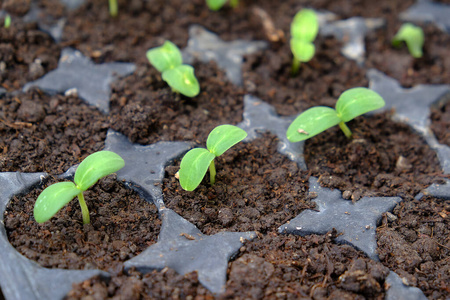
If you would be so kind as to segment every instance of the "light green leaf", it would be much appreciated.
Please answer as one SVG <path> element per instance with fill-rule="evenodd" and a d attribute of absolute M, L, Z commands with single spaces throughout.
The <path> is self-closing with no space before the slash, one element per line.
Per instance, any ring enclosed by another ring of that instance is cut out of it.
<path fill-rule="evenodd" d="M 298 39 L 292 39 L 290 40 L 291 50 L 295 58 L 296 59 L 301 62 L 306 62 L 310 61 L 313 57 L 315 53 L 315 46 L 313 43 L 305 41 Z"/>
<path fill-rule="evenodd" d="M 206 0 L 207 6 L 208 6 L 210 10 L 216 11 L 223 7 L 227 0 Z"/>
<path fill-rule="evenodd" d="M 383 98 L 377 93 L 369 89 L 362 87 L 356 87 L 348 90 L 341 94 L 336 104 L 336 109 L 337 115 L 343 120 L 341 121 L 347 122 L 362 114 L 381 108 L 385 105 Z"/>
<path fill-rule="evenodd" d="M 182 55 L 180 51 L 176 45 L 170 41 L 166 41 L 163 45 L 159 47 L 153 48 L 147 51 L 146 55 L 151 64 L 160 72 L 164 72 L 165 71 L 176 67 L 182 64 Z"/>
<path fill-rule="evenodd" d="M 314 10 L 308 9 L 303 9 L 296 13 L 291 24 L 291 39 L 293 38 L 305 41 L 306 42 L 313 42 L 318 34 L 319 26 L 318 19 L 316 14 Z"/>
<path fill-rule="evenodd" d="M 75 173 L 74 180 L 76 184 L 80 190 L 84 191 L 93 185 L 101 178 L 117 171 L 124 167 L 125 163 L 123 159 L 117 154 L 113 152 L 109 151 L 100 151 L 90 155 L 84 159 L 78 167 Z"/>
<path fill-rule="evenodd" d="M 200 91 L 200 87 L 196 77 L 195 78 L 194 70 L 192 66 L 183 64 L 177 67 L 167 70 L 162 73 L 162 77 L 164 81 L 166 81 L 173 90 L 182 94 L 188 97 L 194 97 L 198 95 Z"/>
<path fill-rule="evenodd" d="M 286 135 L 289 141 L 293 142 L 297 142 L 305 140 L 310 138 L 340 123 L 341 121 L 336 112 L 333 108 L 322 106 L 317 106 L 309 109 L 300 114 L 291 124 L 287 130 Z"/>
<path fill-rule="evenodd" d="M 36 201 L 34 208 L 34 218 L 38 223 L 42 223 L 48 220 L 52 217 L 63 207 L 82 191 L 76 187 L 75 183 L 69 182 L 60 182 L 49 186 L 41 192 Z"/>
<path fill-rule="evenodd" d="M 208 150 L 216 156 L 220 156 L 226 151 L 234 145 L 243 140 L 248 134 L 242 129 L 236 126 L 225 124 L 227 125 L 222 125 L 218 126 L 211 131 L 208 137 L 206 142 Z"/>
<path fill-rule="evenodd" d="M 396 47 L 400 46 L 400 45 L 403 40 L 406 44 L 410 53 L 413 57 L 418 58 L 422 57 L 423 53 L 422 49 L 424 44 L 424 33 L 421 27 L 414 25 L 410 23 L 404 23 L 401 27 L 397 33 L 392 40 L 392 45 Z"/>
<path fill-rule="evenodd" d="M 179 176 L 180 183 L 183 189 L 188 191 L 192 191 L 199 185 L 206 173 L 210 164 L 214 159 L 215 155 L 210 152 L 206 149 L 202 148 L 194 148 L 185 154 L 182 160 L 180 165 Z"/>

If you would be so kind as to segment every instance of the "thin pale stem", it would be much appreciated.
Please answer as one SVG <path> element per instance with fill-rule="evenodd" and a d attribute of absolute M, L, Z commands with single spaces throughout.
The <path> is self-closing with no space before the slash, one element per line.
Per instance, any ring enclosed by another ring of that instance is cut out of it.
<path fill-rule="evenodd" d="M 88 208 L 84 199 L 84 197 L 83 192 L 81 192 L 77 195 L 78 197 L 79 203 L 81 208 L 83 221 L 83 224 L 89 224 L 90 222 L 90 218 Z"/>
<path fill-rule="evenodd" d="M 230 7 L 234 8 L 238 6 L 239 0 L 229 0 L 229 3 Z"/>
<path fill-rule="evenodd" d="M 209 167 L 210 179 L 210 184 L 213 185 L 215 184 L 216 169 L 215 168 L 214 160 L 212 160 Z"/>
<path fill-rule="evenodd" d="M 339 126 L 344 133 L 347 138 L 350 139 L 352 138 L 352 133 L 348 126 L 343 121 L 339 123 Z"/>
<path fill-rule="evenodd" d="M 301 62 L 294 57 L 293 58 L 291 71 L 291 75 L 294 76 L 296 76 L 298 74 Z"/>
<path fill-rule="evenodd" d="M 112 17 L 116 17 L 118 14 L 118 5 L 117 0 L 108 0 L 109 2 L 109 10 L 110 14 Z"/>

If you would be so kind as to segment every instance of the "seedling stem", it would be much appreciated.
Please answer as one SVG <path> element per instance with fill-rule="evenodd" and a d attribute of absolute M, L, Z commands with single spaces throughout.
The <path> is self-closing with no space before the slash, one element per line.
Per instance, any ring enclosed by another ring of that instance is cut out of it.
<path fill-rule="evenodd" d="M 352 133 L 348 126 L 343 121 L 338 124 L 340 128 L 348 139 L 351 139 L 352 137 Z"/>
<path fill-rule="evenodd" d="M 300 60 L 299 60 L 294 57 L 292 62 L 291 75 L 294 76 L 298 74 L 301 63 Z"/>
<path fill-rule="evenodd" d="M 82 212 L 83 224 L 89 224 L 90 222 L 90 217 L 88 208 L 84 199 L 83 191 L 77 195 L 81 209 Z"/>
<path fill-rule="evenodd" d="M 215 184 L 216 171 L 215 166 L 214 160 L 212 161 L 211 162 L 209 167 L 210 175 L 210 184 L 213 185 Z"/>

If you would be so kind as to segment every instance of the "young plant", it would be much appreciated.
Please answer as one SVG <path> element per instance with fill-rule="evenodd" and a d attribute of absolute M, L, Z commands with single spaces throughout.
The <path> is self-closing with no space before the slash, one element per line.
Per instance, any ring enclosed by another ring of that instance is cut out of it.
<path fill-rule="evenodd" d="M 109 12 L 111 16 L 112 17 L 117 17 L 118 13 L 118 5 L 117 0 L 108 0 L 109 4 Z"/>
<path fill-rule="evenodd" d="M 209 168 L 210 174 L 210 183 L 212 186 L 215 182 L 216 169 L 215 168 L 214 159 L 242 140 L 247 136 L 246 132 L 240 128 L 232 125 L 220 125 L 212 130 L 209 135 L 206 142 L 207 148 L 195 148 L 186 153 L 181 162 L 180 169 L 178 173 L 180 182 L 182 188 L 188 191 L 193 191 L 199 185 Z"/>
<path fill-rule="evenodd" d="M 286 135 L 289 141 L 294 142 L 302 141 L 310 138 L 338 124 L 348 139 L 352 137 L 352 133 L 345 123 L 360 115 L 383 107 L 385 103 L 382 97 L 375 92 L 369 89 L 361 87 L 357 87 L 348 90 L 341 94 L 336 104 L 336 108 L 321 106 L 313 107 L 303 112 L 292 122 L 287 131 Z"/>
<path fill-rule="evenodd" d="M 8 29 L 11 25 L 11 16 L 8 14 L 7 14 L 4 20 L 4 28 Z"/>
<path fill-rule="evenodd" d="M 410 53 L 414 58 L 418 58 L 422 57 L 423 53 L 422 49 L 424 44 L 424 33 L 421 27 L 414 25 L 410 23 L 404 23 L 400 28 L 396 35 L 393 38 L 391 42 L 394 47 L 399 47 L 402 42 L 405 42 Z"/>
<path fill-rule="evenodd" d="M 227 1 L 228 0 L 206 0 L 207 6 L 208 6 L 210 10 L 217 11 L 223 7 Z M 234 8 L 238 6 L 239 0 L 229 0 L 229 3 L 230 7 Z"/>
<path fill-rule="evenodd" d="M 121 169 L 125 165 L 124 161 L 120 156 L 113 152 L 107 151 L 100 151 L 90 155 L 83 160 L 78 167 L 75 173 L 74 182 L 60 182 L 49 186 L 41 192 L 36 201 L 34 208 L 34 218 L 38 223 L 42 223 L 48 220 L 52 217 L 64 206 L 68 203 L 77 195 L 82 212 L 83 222 L 85 224 L 91 223 L 88 209 L 84 199 L 83 192 L 95 184 L 100 179 Z"/>
<path fill-rule="evenodd" d="M 154 48 L 147 51 L 146 55 L 151 64 L 160 72 L 162 73 L 162 79 L 167 82 L 172 89 L 173 90 L 189 97 L 194 97 L 198 95 L 200 91 L 200 87 L 196 77 L 195 76 L 193 67 L 182 63 L 182 56 L 180 51 L 176 45 L 169 41 L 166 41 L 162 46 Z"/>
<path fill-rule="evenodd" d="M 298 73 L 301 62 L 306 62 L 310 61 L 313 57 L 315 53 L 315 46 L 313 43 L 318 33 L 319 27 L 318 19 L 316 14 L 313 10 L 309 9 L 303 9 L 296 13 L 291 24 L 291 38 L 290 42 L 291 50 L 293 54 L 292 73 L 294 76 Z"/>

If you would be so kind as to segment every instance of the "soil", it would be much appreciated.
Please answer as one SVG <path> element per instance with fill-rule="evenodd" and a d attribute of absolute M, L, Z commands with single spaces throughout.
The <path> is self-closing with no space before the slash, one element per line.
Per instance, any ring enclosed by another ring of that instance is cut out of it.
<path fill-rule="evenodd" d="M 427 196 L 420 200 L 401 202 L 394 210 L 395 220 L 391 221 L 387 218 L 383 219 L 383 225 L 377 228 L 378 251 L 381 262 L 407 281 L 408 285 L 417 286 L 431 299 L 443 299 L 450 294 L 450 288 L 449 284 L 450 278 L 450 233 L 450 204 L 444 200 Z"/>
<path fill-rule="evenodd" d="M 426 35 L 424 57 L 417 60 L 411 58 L 405 47 L 393 50 L 389 41 L 401 25 L 398 15 L 415 1 L 368 0 L 298 1 L 241 0 L 237 9 L 226 7 L 218 12 L 210 12 L 202 0 L 119 1 L 119 16 L 115 20 L 108 15 L 107 1 L 91 0 L 75 11 L 67 12 L 54 0 L 37 1 L 45 16 L 67 16 L 62 42 L 57 44 L 34 24 L 24 24 L 20 17 L 28 11 L 30 1 L 7 1 L 0 5 L 14 16 L 11 29 L 0 28 L 0 62 L 0 86 L 11 92 L 57 67 L 61 49 L 68 46 L 76 48 L 96 62 L 127 61 L 138 65 L 135 73 L 113 83 L 109 115 L 104 115 L 75 96 L 47 95 L 36 89 L 24 93 L 14 92 L 0 98 L 0 168 L 2 172 L 47 172 L 54 176 L 81 162 L 87 155 L 102 149 L 108 127 L 120 132 L 133 142 L 146 145 L 161 141 L 191 141 L 203 147 L 209 132 L 219 124 L 236 124 L 242 121 L 243 95 L 250 93 L 273 105 L 278 114 L 285 116 L 296 114 L 314 105 L 333 106 L 342 91 L 357 86 L 367 86 L 366 69 L 376 68 L 395 78 L 406 88 L 420 84 L 450 84 L 449 36 L 433 25 L 422 25 Z M 224 298 L 345 299 L 383 299 L 387 288 L 384 283 L 389 268 L 405 278 L 410 285 L 420 287 L 429 299 L 444 299 L 448 297 L 449 207 L 443 200 L 427 197 L 422 201 L 413 200 L 418 192 L 444 177 L 434 152 L 406 126 L 390 120 L 389 113 L 359 117 L 348 124 L 356 137 L 350 142 L 336 127 L 305 142 L 305 155 L 308 171 L 299 170 L 298 166 L 276 151 L 278 139 L 267 132 L 250 143 L 240 143 L 217 159 L 217 184 L 211 187 L 205 179 L 193 193 L 183 191 L 174 176 L 179 167 L 179 160 L 167 166 L 164 184 L 165 203 L 208 235 L 223 231 L 258 231 L 258 238 L 245 244 L 230 265 Z M 12 199 L 5 214 L 5 222 L 11 243 L 24 255 L 46 267 L 75 268 L 98 268 L 111 271 L 111 280 L 95 278 L 76 285 L 67 298 L 79 299 L 89 295 L 95 299 L 117 298 L 136 299 L 180 298 L 213 299 L 212 295 L 199 283 L 195 272 L 182 276 L 169 269 L 143 275 L 133 270 L 123 271 L 122 262 L 136 255 L 156 241 L 160 225 L 156 209 L 112 177 L 107 177 L 85 193 L 91 214 L 92 225 L 83 226 L 77 200 L 73 201 L 48 222 L 38 225 L 32 218 L 32 207 L 42 187 Z M 394 209 L 393 216 L 386 214 L 378 231 L 378 247 L 381 263 L 374 262 L 349 246 L 333 243 L 336 232 L 304 237 L 277 234 L 277 228 L 304 210 L 315 207 L 307 185 L 310 175 L 319 177 L 322 185 L 339 189 L 355 202 L 363 196 L 400 196 L 405 200 Z M 245 57 L 242 87 L 233 86 L 214 62 L 194 64 L 196 75 L 201 85 L 201 94 L 193 100 L 173 93 L 146 59 L 144 52 L 168 39 L 184 49 L 188 39 L 188 26 L 199 24 L 216 33 L 224 40 L 245 39 L 270 41 L 269 49 Z M 334 38 L 317 36 L 315 57 L 308 63 L 302 64 L 297 78 L 290 75 L 289 25 L 293 16 L 302 6 L 331 11 L 343 19 L 355 16 L 385 18 L 386 26 L 368 34 L 366 38 L 366 63 L 361 66 L 339 54 L 342 43 Z M 436 106 L 432 113 L 432 129 L 441 143 L 449 145 L 449 101 Z M 263 29 L 263 22 L 273 22 L 275 32 Z M 268 19 L 262 20 L 259 8 L 266 12 Z"/>
<path fill-rule="evenodd" d="M 28 82 L 39 78 L 57 67 L 61 49 L 61 46 L 55 43 L 49 35 L 39 30 L 36 23 L 26 24 L 19 22 L 15 22 L 9 29 L 0 26 L 0 34 L 1 38 L 0 47 L 0 85 L 8 91 L 12 91 L 20 89 Z"/>
<path fill-rule="evenodd" d="M 196 271 L 182 276 L 177 274 L 169 268 L 154 272 L 143 275 L 131 269 L 126 276 L 121 271 L 108 282 L 98 277 L 76 285 L 68 295 L 66 299 L 80 299 L 88 294 L 95 299 L 110 299 L 117 294 L 127 299 L 267 299 L 326 299 L 328 294 L 331 299 L 384 299 L 384 281 L 389 272 L 388 268 L 379 263 L 369 259 L 348 245 L 337 245 L 331 241 L 336 233 L 331 232 L 321 236 L 311 235 L 306 237 L 278 235 L 273 233 L 266 235 L 255 241 L 248 243 L 240 249 L 239 258 L 231 262 L 228 274 L 227 290 L 222 296 L 214 297 L 198 283 Z"/>
<path fill-rule="evenodd" d="M 308 168 L 313 176 L 318 176 L 321 185 L 350 192 L 353 202 L 364 196 L 399 196 L 406 200 L 411 200 L 422 190 L 434 182 L 441 181 L 442 174 L 436 154 L 430 147 L 426 145 L 423 139 L 413 132 L 409 126 L 392 121 L 388 113 L 365 118 L 358 118 L 348 123 L 349 127 L 353 132 L 353 140 L 349 141 L 338 127 L 332 128 L 326 132 L 306 141 L 304 153 Z"/>
<path fill-rule="evenodd" d="M 440 103 L 438 106 L 432 107 L 431 114 L 431 119 L 432 121 L 431 128 L 434 134 L 440 143 L 446 145 L 450 147 L 450 132 L 446 129 L 450 128 L 450 102 L 445 103 Z"/>

